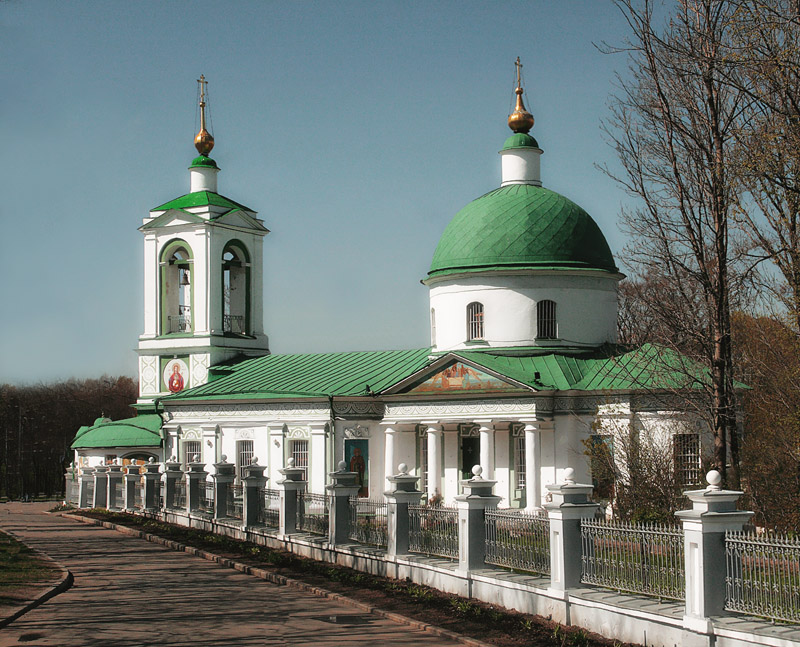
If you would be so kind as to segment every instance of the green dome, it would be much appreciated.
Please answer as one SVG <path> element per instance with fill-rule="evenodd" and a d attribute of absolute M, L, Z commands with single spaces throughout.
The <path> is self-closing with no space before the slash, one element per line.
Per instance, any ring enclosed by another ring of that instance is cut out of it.
<path fill-rule="evenodd" d="M 200 155 L 193 159 L 191 164 L 189 168 L 202 167 L 219 168 L 214 160 L 204 155 Z"/>
<path fill-rule="evenodd" d="M 515 133 L 506 140 L 502 149 L 500 150 L 506 150 L 518 148 L 538 148 L 539 146 L 535 138 L 526 133 Z"/>
<path fill-rule="evenodd" d="M 567 198 L 545 188 L 524 184 L 514 184 L 496 189 L 473 201 L 456 214 L 445 230 L 435 251 L 428 276 L 432 277 L 461 272 L 493 269 L 560 268 L 591 269 L 618 272 L 612 254 L 601 230 L 588 213 Z"/>

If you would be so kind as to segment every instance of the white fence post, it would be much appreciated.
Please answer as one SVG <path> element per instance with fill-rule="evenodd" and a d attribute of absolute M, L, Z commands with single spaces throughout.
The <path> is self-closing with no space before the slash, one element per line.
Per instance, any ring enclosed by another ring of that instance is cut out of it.
<path fill-rule="evenodd" d="M 403 555 L 408 554 L 410 525 L 408 508 L 409 504 L 418 504 L 424 493 L 415 489 L 419 478 L 408 474 L 408 466 L 402 462 L 398 467 L 399 474 L 387 478 L 393 488 L 390 492 L 385 493 L 387 504 L 387 552 L 388 556 Z"/>
<path fill-rule="evenodd" d="M 708 487 L 703 490 L 687 491 L 683 493 L 692 501 L 692 510 L 678 511 L 676 515 L 682 523 L 684 532 L 686 591 L 684 625 L 687 629 L 705 634 L 713 633 L 710 617 L 723 613 L 726 597 L 725 579 L 726 575 L 725 532 L 729 530 L 741 530 L 755 513 L 736 510 L 736 502 L 743 493 L 739 491 L 720 490 L 721 474 L 714 469 L 707 474 Z"/>
<path fill-rule="evenodd" d="M 220 462 L 214 464 L 215 471 L 212 477 L 214 484 L 214 519 L 228 518 L 228 493 L 235 478 L 235 465 L 231 463 L 227 462 L 227 456 L 222 454 Z"/>
<path fill-rule="evenodd" d="M 356 483 L 357 473 L 348 471 L 346 462 L 341 460 L 338 464 L 338 470 L 328 474 L 333 483 L 325 487 L 330 494 L 329 523 L 328 541 L 330 545 L 335 545 L 349 542 L 350 510 L 350 497 L 358 493 L 360 486 Z"/>
<path fill-rule="evenodd" d="M 279 534 L 284 535 L 295 533 L 297 528 L 298 491 L 304 491 L 308 481 L 301 480 L 305 472 L 304 468 L 295 467 L 295 461 L 290 457 L 287 461 L 287 467 L 278 470 L 284 478 L 276 482 L 281 494 L 281 499 L 279 529 Z"/>
<path fill-rule="evenodd" d="M 157 489 L 161 481 L 161 464 L 156 462 L 151 456 L 148 462 L 144 466 L 144 488 L 142 502 L 142 508 L 148 510 L 156 510 L 159 506 Z"/>
<path fill-rule="evenodd" d="M 551 581 L 550 588 L 557 591 L 565 591 L 580 584 L 582 563 L 581 520 L 594 518 L 599 505 L 591 502 L 589 498 L 593 490 L 592 484 L 577 484 L 574 480 L 574 469 L 568 468 L 564 472 L 565 480 L 563 484 L 546 486 L 552 497 L 552 502 L 545 504 L 550 524 L 550 556 L 551 564 L 550 573 Z"/>
<path fill-rule="evenodd" d="M 482 479 L 483 468 L 479 465 L 472 467 L 473 478 L 461 481 L 463 489 L 463 494 L 455 497 L 458 514 L 459 560 L 458 570 L 467 572 L 485 567 L 485 508 L 495 509 L 501 497 L 493 495 L 493 488 L 497 481 Z"/>
<path fill-rule="evenodd" d="M 107 501 L 107 505 L 108 509 L 118 509 L 122 507 L 124 502 L 124 496 L 122 501 L 118 500 L 117 493 L 117 485 L 122 483 L 123 476 L 122 471 L 122 467 L 115 458 L 114 463 L 108 466 L 108 478 Z"/>
<path fill-rule="evenodd" d="M 199 509 L 201 496 L 201 488 L 205 489 L 208 473 L 205 469 L 205 464 L 200 461 L 200 455 L 195 455 L 192 462 L 188 463 L 188 471 L 185 472 L 186 480 L 186 510 L 188 514 Z M 205 496 L 204 491 L 202 496 Z"/>
<path fill-rule="evenodd" d="M 99 465 L 95 468 L 94 477 L 93 508 L 107 508 L 108 468 L 104 465 Z"/>
<path fill-rule="evenodd" d="M 140 483 L 140 466 L 135 463 L 130 463 L 126 468 L 124 479 L 124 510 L 131 511 L 135 510 L 136 490 Z"/>

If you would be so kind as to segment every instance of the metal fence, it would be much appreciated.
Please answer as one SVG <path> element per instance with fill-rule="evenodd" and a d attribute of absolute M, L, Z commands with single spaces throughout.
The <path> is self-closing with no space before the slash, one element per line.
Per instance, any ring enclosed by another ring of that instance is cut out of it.
<path fill-rule="evenodd" d="M 265 488 L 260 488 L 258 498 L 259 504 L 258 517 L 258 521 L 268 527 L 279 527 L 280 521 L 280 490 Z"/>
<path fill-rule="evenodd" d="M 84 488 L 86 495 L 85 500 L 88 507 L 93 507 L 94 503 L 94 479 L 90 479 L 83 482 Z"/>
<path fill-rule="evenodd" d="M 214 510 L 215 486 L 213 482 L 206 481 L 199 484 L 198 508 L 192 511 L 213 516 Z"/>
<path fill-rule="evenodd" d="M 65 499 L 68 504 L 75 506 L 79 506 L 79 481 L 68 477 L 66 483 L 66 494 Z"/>
<path fill-rule="evenodd" d="M 685 600 L 684 549 L 684 538 L 682 529 L 673 526 L 591 520 L 581 520 L 582 559 L 582 582 L 622 591 L 642 594 L 654 597 L 679 600 Z"/>
<path fill-rule="evenodd" d="M 726 609 L 777 620 L 800 622 L 800 538 L 777 533 L 759 535 L 752 532 L 727 531 L 725 539 L 725 546 L 727 570 L 726 577 Z"/>
<path fill-rule="evenodd" d="M 349 538 L 354 541 L 364 544 L 374 545 L 384 547 L 388 546 L 388 507 L 386 502 L 379 500 L 373 500 L 365 498 L 350 497 L 350 515 Z"/>
<path fill-rule="evenodd" d="M 408 506 L 409 514 L 409 551 L 424 554 L 456 559 L 458 558 L 458 509 L 442 506 L 412 505 Z"/>
<path fill-rule="evenodd" d="M 117 479 L 113 484 L 114 491 L 115 505 L 116 508 L 123 508 L 125 504 L 124 497 L 124 490 L 123 483 L 122 479 Z"/>
<path fill-rule="evenodd" d="M 156 509 L 160 510 L 164 508 L 164 489 L 163 482 L 160 480 L 154 482 L 154 497 L 155 505 Z"/>
<path fill-rule="evenodd" d="M 329 530 L 329 510 L 330 498 L 324 494 L 318 494 L 306 492 L 298 492 L 298 505 L 297 526 L 298 530 L 311 533 L 323 535 L 327 535 Z"/>
<path fill-rule="evenodd" d="M 485 562 L 491 564 L 534 573 L 550 574 L 550 537 L 549 520 L 546 515 L 530 514 L 509 510 L 485 510 L 486 551 Z"/>
<path fill-rule="evenodd" d="M 172 504 L 172 508 L 185 510 L 186 506 L 186 484 L 185 480 L 177 480 L 176 478 L 174 485 L 174 495 Z"/>
<path fill-rule="evenodd" d="M 134 507 L 140 509 L 144 508 L 144 485 L 138 482 L 137 482 L 134 488 Z"/>
<path fill-rule="evenodd" d="M 243 518 L 243 487 L 240 485 L 232 484 L 228 484 L 227 491 L 227 517 L 240 520 Z"/>

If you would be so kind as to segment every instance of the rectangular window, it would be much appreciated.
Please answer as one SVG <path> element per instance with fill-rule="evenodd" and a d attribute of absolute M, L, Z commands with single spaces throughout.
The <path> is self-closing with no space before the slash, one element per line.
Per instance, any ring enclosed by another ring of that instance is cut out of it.
<path fill-rule="evenodd" d="M 194 456 L 200 456 L 198 460 L 202 460 L 202 451 L 201 441 L 191 440 L 193 441 L 183 441 L 182 445 L 183 447 L 183 459 L 184 469 L 189 463 L 194 462 Z"/>
<path fill-rule="evenodd" d="M 525 454 L 526 444 L 524 435 L 520 435 L 514 438 L 514 458 L 515 480 L 515 488 L 518 490 L 524 490 L 526 486 L 526 458 Z"/>
<path fill-rule="evenodd" d="M 611 500 L 614 496 L 614 488 L 616 477 L 616 469 L 614 456 L 613 437 L 609 435 L 598 435 L 591 435 L 588 440 L 588 450 L 590 454 L 590 465 L 595 495 L 602 500 Z"/>
<path fill-rule="evenodd" d="M 676 481 L 681 487 L 695 485 L 701 483 L 700 438 L 698 433 L 689 433 L 687 434 L 675 434 L 673 438 L 674 462 Z"/>
<path fill-rule="evenodd" d="M 117 454 L 108 454 L 106 455 L 105 456 L 105 465 L 112 465 L 117 458 Z"/>
<path fill-rule="evenodd" d="M 290 447 L 291 456 L 294 460 L 295 467 L 302 468 L 306 471 L 303 476 L 303 480 L 307 480 L 307 471 L 309 463 L 309 455 L 308 450 L 309 440 L 291 440 Z"/>
<path fill-rule="evenodd" d="M 252 464 L 252 460 L 254 456 L 254 441 L 250 440 L 241 440 L 236 442 L 236 478 L 239 483 L 244 476 L 244 468 Z"/>

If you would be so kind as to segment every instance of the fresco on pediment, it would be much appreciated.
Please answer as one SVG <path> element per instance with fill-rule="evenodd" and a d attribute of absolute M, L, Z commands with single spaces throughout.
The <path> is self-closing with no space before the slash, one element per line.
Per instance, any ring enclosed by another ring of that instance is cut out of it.
<path fill-rule="evenodd" d="M 460 362 L 456 362 L 433 375 L 420 384 L 410 389 L 409 393 L 473 392 L 520 391 L 519 387 Z"/>

